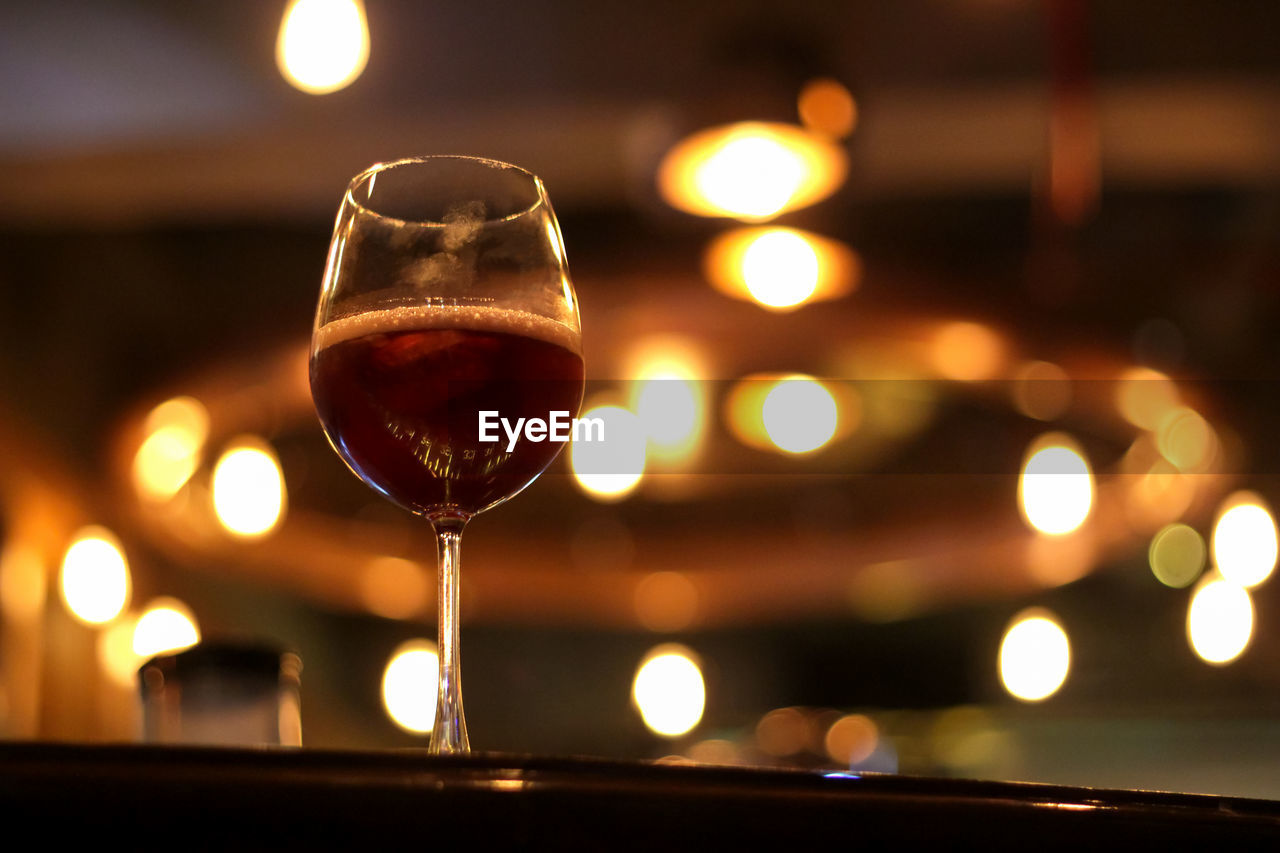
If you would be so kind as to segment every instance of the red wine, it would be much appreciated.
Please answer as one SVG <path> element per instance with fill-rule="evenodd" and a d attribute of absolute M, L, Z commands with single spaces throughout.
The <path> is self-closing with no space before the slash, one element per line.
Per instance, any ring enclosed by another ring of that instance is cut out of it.
<path fill-rule="evenodd" d="M 320 419 L 335 450 L 361 479 L 405 508 L 418 513 L 476 513 L 521 491 L 552 462 L 565 442 L 530 440 L 522 434 L 509 449 L 507 433 L 499 425 L 495 442 L 480 441 L 479 412 L 495 412 L 513 426 L 519 418 L 549 420 L 555 411 L 576 418 L 581 402 L 585 370 L 574 333 L 553 320 L 515 310 L 458 306 L 426 306 L 382 310 L 333 321 L 320 329 L 310 371 L 312 393 Z"/>

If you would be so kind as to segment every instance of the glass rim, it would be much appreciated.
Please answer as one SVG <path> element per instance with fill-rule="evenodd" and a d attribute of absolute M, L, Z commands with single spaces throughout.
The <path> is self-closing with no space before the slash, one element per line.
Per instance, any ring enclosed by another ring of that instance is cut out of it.
<path fill-rule="evenodd" d="M 428 219 L 406 219 L 385 214 L 357 200 L 353 193 L 360 185 L 382 173 L 398 167 L 448 160 L 464 161 L 500 170 L 508 170 L 520 173 L 530 179 L 536 191 L 537 199 L 527 207 L 505 216 L 484 219 L 482 224 L 487 225 L 511 221 L 527 216 L 548 203 L 545 188 L 540 178 L 528 169 L 500 160 L 472 155 L 450 154 L 430 154 L 402 158 L 375 163 L 354 176 L 347 185 L 343 201 L 366 214 L 383 220 L 429 228 L 446 228 L 450 223 Z"/>

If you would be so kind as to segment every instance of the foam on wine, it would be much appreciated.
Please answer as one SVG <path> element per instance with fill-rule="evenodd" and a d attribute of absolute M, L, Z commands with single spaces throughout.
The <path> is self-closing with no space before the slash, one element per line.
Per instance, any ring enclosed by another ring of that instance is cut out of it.
<path fill-rule="evenodd" d="M 515 335 L 542 341 L 564 348 L 581 357 L 580 335 L 561 322 L 539 315 L 515 309 L 486 306 L 460 305 L 421 305 L 387 308 L 340 318 L 327 323 L 317 331 L 315 352 L 344 341 L 374 335 L 420 330 L 439 330 L 454 329 Z"/>

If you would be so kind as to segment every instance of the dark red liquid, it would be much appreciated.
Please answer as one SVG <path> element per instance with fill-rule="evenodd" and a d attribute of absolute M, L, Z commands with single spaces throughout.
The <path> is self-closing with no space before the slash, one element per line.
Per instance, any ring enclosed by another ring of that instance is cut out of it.
<path fill-rule="evenodd" d="M 329 345 L 312 357 L 311 388 L 317 411 L 334 448 L 358 476 L 405 508 L 424 514 L 445 512 L 476 513 L 521 491 L 543 471 L 562 448 L 564 442 L 527 440 L 523 434 L 509 452 L 507 433 L 499 426 L 494 432 L 500 440 L 491 443 L 479 441 L 478 412 L 496 411 L 514 425 L 517 418 L 548 420 L 554 410 L 577 416 L 581 402 L 584 374 L 582 357 L 561 346 L 514 333 L 445 328 L 367 334 Z"/>

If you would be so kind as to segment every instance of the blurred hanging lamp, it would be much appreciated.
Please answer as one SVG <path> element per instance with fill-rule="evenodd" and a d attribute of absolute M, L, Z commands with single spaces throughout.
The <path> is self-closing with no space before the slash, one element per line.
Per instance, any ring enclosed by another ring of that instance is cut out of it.
<path fill-rule="evenodd" d="M 311 94 L 326 94 L 342 89 L 354 81 L 363 71 L 369 57 L 369 35 L 363 0 L 292 0 L 285 13 L 277 41 L 277 63 L 285 79 L 296 88 Z"/>

